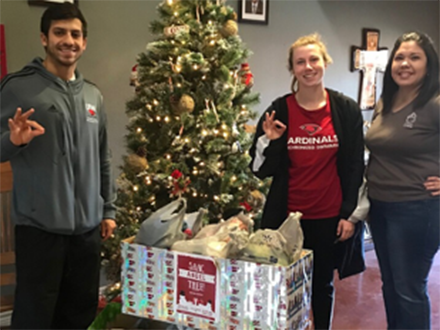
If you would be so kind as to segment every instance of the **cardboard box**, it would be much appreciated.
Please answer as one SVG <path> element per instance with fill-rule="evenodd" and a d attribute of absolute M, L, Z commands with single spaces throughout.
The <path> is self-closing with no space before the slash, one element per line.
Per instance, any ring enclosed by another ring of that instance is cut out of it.
<path fill-rule="evenodd" d="M 123 313 L 200 329 L 216 330 L 277 329 L 307 329 L 310 324 L 310 307 L 313 253 L 303 249 L 301 259 L 287 267 L 258 264 L 239 260 L 221 259 L 172 251 L 122 242 L 122 256 L 124 260 L 122 268 L 122 289 Z"/>

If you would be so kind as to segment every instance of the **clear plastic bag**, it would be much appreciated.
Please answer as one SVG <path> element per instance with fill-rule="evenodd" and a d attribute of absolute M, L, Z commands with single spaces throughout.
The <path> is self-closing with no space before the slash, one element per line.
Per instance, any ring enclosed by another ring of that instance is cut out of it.
<path fill-rule="evenodd" d="M 250 219 L 243 215 L 239 215 L 219 223 L 206 226 L 191 240 L 179 241 L 173 244 L 171 248 L 173 250 L 181 252 L 198 254 L 222 258 L 235 258 L 248 242 L 250 226 L 252 222 Z"/>
<path fill-rule="evenodd" d="M 222 221 L 218 223 L 208 225 L 202 228 L 198 234 L 193 239 L 199 239 L 216 235 L 216 234 L 233 232 L 239 230 L 244 230 L 250 233 L 253 227 L 253 222 L 250 218 L 246 216 L 242 212 L 237 215 L 232 217 L 225 221 Z"/>

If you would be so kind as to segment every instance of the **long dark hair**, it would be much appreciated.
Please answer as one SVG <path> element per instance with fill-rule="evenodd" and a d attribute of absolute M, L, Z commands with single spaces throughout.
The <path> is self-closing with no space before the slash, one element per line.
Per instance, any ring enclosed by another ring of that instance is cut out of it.
<path fill-rule="evenodd" d="M 414 108 L 422 108 L 430 99 L 439 94 L 439 57 L 434 47 L 432 39 L 427 34 L 420 32 L 411 32 L 404 34 L 398 38 L 391 53 L 385 72 L 383 82 L 383 91 L 381 96 L 383 103 L 383 113 L 387 113 L 391 111 L 393 99 L 399 87 L 392 78 L 391 71 L 393 60 L 397 51 L 403 42 L 414 41 L 422 48 L 427 58 L 426 74 L 420 87 L 419 92 L 414 101 Z"/>

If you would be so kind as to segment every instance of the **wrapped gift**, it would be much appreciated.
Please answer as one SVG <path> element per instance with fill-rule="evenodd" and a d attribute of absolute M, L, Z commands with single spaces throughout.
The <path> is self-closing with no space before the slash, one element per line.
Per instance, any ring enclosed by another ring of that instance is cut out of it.
<path fill-rule="evenodd" d="M 140 317 L 187 326 L 191 328 L 215 330 L 252 329 L 306 329 L 310 324 L 311 290 L 313 255 L 310 250 L 303 250 L 300 259 L 287 267 L 261 264 L 246 261 L 216 258 L 173 251 L 122 242 L 122 256 L 124 260 L 122 270 L 122 289 L 123 313 Z"/>

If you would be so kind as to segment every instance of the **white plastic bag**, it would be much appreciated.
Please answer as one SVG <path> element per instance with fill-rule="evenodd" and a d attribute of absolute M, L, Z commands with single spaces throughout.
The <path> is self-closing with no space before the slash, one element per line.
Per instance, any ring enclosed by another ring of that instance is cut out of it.
<path fill-rule="evenodd" d="M 241 255 L 240 259 L 252 261 L 260 263 L 278 264 L 282 266 L 287 266 L 300 258 L 301 252 L 303 245 L 303 233 L 299 221 L 302 215 L 299 211 L 294 213 L 290 213 L 288 217 L 283 223 L 278 230 L 273 230 L 269 229 L 259 230 L 252 235 L 251 236 L 248 243 L 245 248 L 241 251 Z"/>
<path fill-rule="evenodd" d="M 151 215 L 141 224 L 140 229 L 135 239 L 135 243 L 160 248 L 170 248 L 174 242 L 184 239 L 185 235 L 182 231 L 182 227 L 186 209 L 186 199 L 180 198 L 166 205 L 155 212 Z"/>
<path fill-rule="evenodd" d="M 193 237 L 200 231 L 203 226 L 203 216 L 207 213 L 207 209 L 201 208 L 196 212 L 190 213 L 184 215 L 184 221 L 187 225 L 187 227 L 191 230 L 192 236 Z"/>

